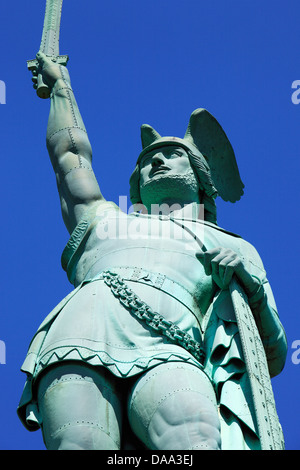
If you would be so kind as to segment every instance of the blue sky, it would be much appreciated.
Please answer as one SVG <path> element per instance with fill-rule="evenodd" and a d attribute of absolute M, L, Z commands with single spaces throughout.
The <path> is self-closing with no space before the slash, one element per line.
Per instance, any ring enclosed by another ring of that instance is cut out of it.
<path fill-rule="evenodd" d="M 300 30 L 299 26 L 300 4 L 295 0 L 212 0 L 208 1 L 196 0 L 113 0 L 109 2 L 64 0 L 60 47 L 61 53 L 70 55 L 69 69 L 73 86 L 93 147 L 93 164 L 103 195 L 118 204 L 119 196 L 128 196 L 128 181 L 141 147 L 140 124 L 149 123 L 161 134 L 183 137 L 192 111 L 200 106 L 208 109 L 220 122 L 232 143 L 246 191 L 240 202 L 232 204 L 217 200 L 219 225 L 241 235 L 255 246 L 262 257 L 288 338 L 289 351 L 285 368 L 272 382 L 287 449 L 300 449 L 300 438 L 297 424 L 300 416 L 300 406 L 298 388 L 300 373 L 299 355 L 293 347 L 300 338 L 300 319 L 297 295 L 299 291 L 299 228 L 298 205 L 300 105 L 292 103 L 292 83 L 300 78 Z M 34 58 L 40 43 L 44 11 L 44 0 L 3 2 L 0 18 L 1 59 L 0 78 L 6 85 L 6 104 L 0 105 L 0 146 L 2 177 L 1 282 L 0 340 L 5 343 L 6 355 L 5 364 L 0 364 L 0 449 L 44 449 L 41 434 L 27 432 L 17 418 L 16 409 L 23 387 L 25 377 L 19 370 L 34 332 L 48 312 L 72 289 L 60 264 L 61 253 L 68 239 L 68 234 L 62 222 L 55 180 L 45 146 L 45 139 L 49 102 L 36 98 L 25 60 Z"/>

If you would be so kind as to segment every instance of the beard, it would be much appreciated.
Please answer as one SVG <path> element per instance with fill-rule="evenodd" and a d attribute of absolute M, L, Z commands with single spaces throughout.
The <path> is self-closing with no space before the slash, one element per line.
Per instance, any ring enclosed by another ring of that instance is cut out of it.
<path fill-rule="evenodd" d="M 196 202 L 198 201 L 199 193 L 199 185 L 192 169 L 184 175 L 163 174 L 153 178 L 140 186 L 140 194 L 143 205 L 150 211 L 151 205 L 161 205 L 165 201 L 171 202 L 172 206 L 178 204 Z"/>

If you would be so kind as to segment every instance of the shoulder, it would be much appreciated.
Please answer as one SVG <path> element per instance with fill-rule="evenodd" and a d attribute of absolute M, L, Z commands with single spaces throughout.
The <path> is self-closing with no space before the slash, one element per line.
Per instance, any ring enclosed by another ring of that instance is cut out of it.
<path fill-rule="evenodd" d="M 61 259 L 62 266 L 66 271 L 70 258 L 73 256 L 77 249 L 83 241 L 93 230 L 99 221 L 99 219 L 104 219 L 112 213 L 122 213 L 118 206 L 111 201 L 106 201 L 104 198 L 93 203 L 88 205 L 82 216 L 74 229 L 70 235 L 70 237 L 63 251 Z"/>
<path fill-rule="evenodd" d="M 84 215 L 84 216 L 89 218 L 90 219 L 93 217 L 101 216 L 111 211 L 120 213 L 121 211 L 119 207 L 112 201 L 108 201 L 104 199 L 101 199 L 93 204 L 87 211 Z"/>
<path fill-rule="evenodd" d="M 204 221 L 204 223 L 205 225 L 210 227 L 215 230 L 225 233 L 236 238 L 238 238 L 242 239 L 243 238 L 239 235 L 233 232 L 223 228 L 215 224 L 210 222 Z"/>

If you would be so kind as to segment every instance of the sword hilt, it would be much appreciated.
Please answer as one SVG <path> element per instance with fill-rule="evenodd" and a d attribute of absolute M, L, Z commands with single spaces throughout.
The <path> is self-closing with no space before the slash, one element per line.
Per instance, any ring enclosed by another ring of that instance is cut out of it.
<path fill-rule="evenodd" d="M 39 63 L 37 59 L 33 59 L 35 60 L 29 60 L 27 61 L 27 65 L 28 69 L 32 72 L 38 72 L 37 79 L 37 87 L 36 91 L 38 96 L 43 99 L 46 99 L 50 97 L 51 89 L 43 82 L 43 78 L 41 73 L 39 73 L 38 74 L 39 68 Z M 68 62 L 69 58 L 68 55 L 62 55 L 55 57 L 51 57 L 51 60 L 55 63 L 59 65 L 63 65 L 66 66 Z"/>

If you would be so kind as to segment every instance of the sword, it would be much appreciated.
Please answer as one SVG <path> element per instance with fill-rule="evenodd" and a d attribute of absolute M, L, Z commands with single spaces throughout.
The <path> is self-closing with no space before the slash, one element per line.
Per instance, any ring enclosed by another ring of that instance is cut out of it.
<path fill-rule="evenodd" d="M 39 50 L 49 57 L 55 63 L 66 66 L 69 59 L 68 55 L 59 55 L 59 37 L 60 31 L 61 13 L 63 0 L 47 0 L 45 14 L 43 30 L 41 42 Z M 37 94 L 40 98 L 45 99 L 49 98 L 50 94 L 50 88 L 43 82 L 42 75 L 39 71 L 39 61 L 35 59 L 33 60 L 27 60 L 27 68 L 35 75 L 37 75 Z"/>
<path fill-rule="evenodd" d="M 239 330 L 242 347 L 250 384 L 259 437 L 262 450 L 284 450 L 284 438 L 281 426 L 279 422 L 270 378 L 264 349 L 254 318 L 249 306 L 245 293 L 234 277 L 230 285 L 231 296 L 234 309 Z"/>

